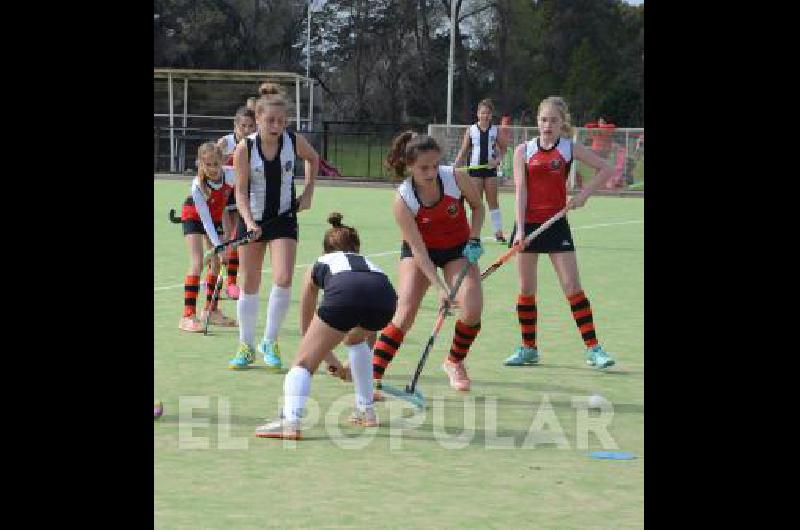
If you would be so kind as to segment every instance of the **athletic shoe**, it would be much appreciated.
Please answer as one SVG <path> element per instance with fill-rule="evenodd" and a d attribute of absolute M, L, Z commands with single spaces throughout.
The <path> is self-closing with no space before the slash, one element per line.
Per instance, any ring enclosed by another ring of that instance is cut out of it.
<path fill-rule="evenodd" d="M 302 439 L 301 424 L 300 420 L 294 421 L 290 421 L 282 418 L 274 420 L 256 428 L 255 433 L 256 437 L 263 438 L 273 438 L 298 440 Z"/>
<path fill-rule="evenodd" d="M 229 361 L 229 369 L 242 369 L 255 362 L 255 352 L 250 346 L 244 343 L 240 343 L 239 348 L 234 358 Z"/>
<path fill-rule="evenodd" d="M 463 362 L 454 363 L 447 359 L 446 358 L 442 365 L 442 369 L 446 372 L 449 378 L 451 387 L 460 391 L 468 391 L 470 388 L 470 380 L 468 376 Z"/>
<path fill-rule="evenodd" d="M 601 345 L 598 344 L 593 347 L 586 350 L 586 363 L 590 366 L 594 366 L 599 369 L 603 369 L 615 365 L 615 360 L 611 358 L 610 354 L 603 349 Z"/>
<path fill-rule="evenodd" d="M 502 231 L 495 233 L 495 238 L 496 242 L 501 243 L 507 243 L 507 239 L 503 235 Z"/>
<path fill-rule="evenodd" d="M 349 422 L 355 425 L 365 427 L 378 427 L 378 421 L 373 407 L 367 407 L 363 409 L 355 409 L 349 418 Z"/>
<path fill-rule="evenodd" d="M 184 331 L 191 332 L 204 332 L 204 326 L 193 316 L 185 317 L 180 318 L 179 325 L 179 329 Z"/>
<path fill-rule="evenodd" d="M 269 341 L 266 338 L 259 344 L 258 351 L 263 354 L 263 360 L 268 367 L 276 369 L 280 369 L 282 365 L 279 347 L 277 343 Z"/>
<path fill-rule="evenodd" d="M 240 289 L 238 285 L 234 284 L 228 284 L 225 290 L 228 298 L 234 300 L 238 300 L 240 293 Z"/>
<path fill-rule="evenodd" d="M 534 365 L 539 362 L 538 349 L 525 346 L 518 346 L 514 353 L 504 361 L 504 365 L 509 366 L 517 366 Z"/>
<path fill-rule="evenodd" d="M 163 412 L 163 403 L 160 401 L 156 401 L 154 404 L 154 419 L 160 418 L 162 416 Z"/>
<path fill-rule="evenodd" d="M 219 309 L 215 309 L 217 310 L 211 311 L 209 322 L 210 325 L 216 325 L 226 327 L 235 327 L 237 324 L 235 320 L 226 316 Z M 204 310 L 201 315 L 201 320 L 205 321 L 207 310 Z"/>

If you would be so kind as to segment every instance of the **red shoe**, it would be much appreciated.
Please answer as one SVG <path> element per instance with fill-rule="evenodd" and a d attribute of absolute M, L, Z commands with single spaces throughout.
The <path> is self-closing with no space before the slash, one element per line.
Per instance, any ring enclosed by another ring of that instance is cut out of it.
<path fill-rule="evenodd" d="M 226 294 L 228 298 L 234 300 L 238 300 L 240 293 L 240 288 L 235 284 L 228 284 L 226 288 Z"/>

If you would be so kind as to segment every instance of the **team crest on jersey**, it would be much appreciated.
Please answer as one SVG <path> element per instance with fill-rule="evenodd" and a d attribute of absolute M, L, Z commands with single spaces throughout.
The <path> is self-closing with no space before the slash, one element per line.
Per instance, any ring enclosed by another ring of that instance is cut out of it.
<path fill-rule="evenodd" d="M 451 217 L 456 217 L 458 213 L 458 207 L 456 204 L 452 204 L 447 207 L 447 212 L 450 216 Z"/>
<path fill-rule="evenodd" d="M 559 169 L 561 165 L 561 161 L 557 159 L 555 159 L 550 162 L 550 166 L 552 170 L 557 170 Z"/>
<path fill-rule="evenodd" d="M 293 167 L 293 161 L 289 160 L 290 161 L 287 161 L 284 167 L 284 169 L 287 173 L 288 172 L 292 171 Z"/>

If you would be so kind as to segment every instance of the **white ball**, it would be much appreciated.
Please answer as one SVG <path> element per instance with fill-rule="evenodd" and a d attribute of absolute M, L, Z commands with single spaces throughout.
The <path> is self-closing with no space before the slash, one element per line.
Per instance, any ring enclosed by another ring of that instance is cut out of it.
<path fill-rule="evenodd" d="M 589 396 L 588 403 L 589 408 L 596 409 L 601 408 L 605 400 L 602 396 L 594 394 L 596 395 Z"/>

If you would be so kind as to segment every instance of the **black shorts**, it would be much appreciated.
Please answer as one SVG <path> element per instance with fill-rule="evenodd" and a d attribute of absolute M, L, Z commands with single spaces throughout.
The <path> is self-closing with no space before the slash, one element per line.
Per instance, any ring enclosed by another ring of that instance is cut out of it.
<path fill-rule="evenodd" d="M 468 170 L 468 175 L 472 177 L 482 178 L 497 177 L 497 168 L 484 168 L 478 169 Z"/>
<path fill-rule="evenodd" d="M 527 253 L 545 253 L 574 252 L 575 248 L 569 225 L 567 219 L 562 217 L 545 230 L 538 236 L 524 249 L 520 252 Z M 544 223 L 525 223 L 525 234 L 528 235 Z M 509 247 L 511 247 L 515 238 L 516 226 L 515 226 L 509 239 Z"/>
<path fill-rule="evenodd" d="M 449 262 L 463 257 L 463 251 L 468 241 L 466 241 L 454 247 L 446 249 L 435 249 L 427 248 L 428 253 L 431 260 L 436 267 L 443 268 Z M 404 240 L 401 246 L 401 259 L 413 257 L 413 254 L 410 247 Z"/>
<path fill-rule="evenodd" d="M 197 220 L 182 220 L 182 226 L 184 235 L 195 234 L 206 235 L 206 232 L 202 222 Z M 222 223 L 221 222 L 217 223 L 213 223 L 218 235 L 223 235 L 223 230 Z"/>
<path fill-rule="evenodd" d="M 236 211 L 237 209 L 235 198 L 235 194 L 231 193 L 228 198 L 228 200 L 225 207 L 225 211 Z"/>
<path fill-rule="evenodd" d="M 277 239 L 284 238 L 288 238 L 298 240 L 299 231 L 296 214 L 281 216 L 278 218 L 268 218 L 256 223 L 263 229 L 260 238 L 252 242 L 266 242 Z M 247 232 L 247 228 L 242 217 L 240 215 L 236 233 L 240 236 Z"/>
<path fill-rule="evenodd" d="M 318 317 L 328 325 L 342 332 L 347 332 L 356 327 L 360 327 L 370 331 L 377 331 L 383 329 L 391 320 L 396 310 L 397 296 L 393 287 L 385 275 L 372 273 L 357 273 L 349 275 L 346 281 L 338 281 L 334 289 L 326 289 L 323 299 L 317 311 Z"/>

